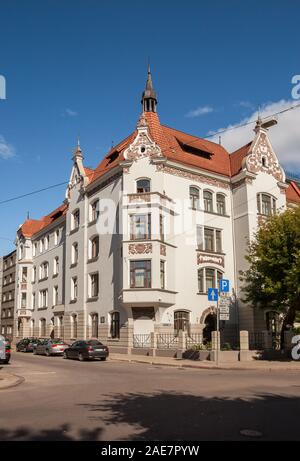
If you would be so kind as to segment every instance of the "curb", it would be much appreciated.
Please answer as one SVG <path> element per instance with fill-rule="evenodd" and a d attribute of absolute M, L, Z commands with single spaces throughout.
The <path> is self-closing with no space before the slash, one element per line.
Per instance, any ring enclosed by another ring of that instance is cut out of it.
<path fill-rule="evenodd" d="M 1 384 L 2 380 L 0 382 L 0 391 L 3 390 L 18 386 L 18 385 L 23 383 L 25 380 L 25 378 L 24 377 L 8 373 L 6 373 L 3 379 L 3 384 Z M 0 376 L 1 378 L 1 373 Z M 8 380 L 8 384 L 7 382 Z"/>
<path fill-rule="evenodd" d="M 133 359 L 119 358 L 114 358 L 110 357 L 110 360 L 115 361 L 121 362 L 136 363 L 148 364 L 149 365 L 178 368 L 183 368 L 212 370 L 233 371 L 261 371 L 265 372 L 278 371 L 299 371 L 296 369 L 284 367 L 284 368 L 277 367 L 273 368 L 269 366 L 264 367 L 266 368 L 258 367 L 232 367 L 228 366 L 228 367 L 212 365 L 213 366 L 199 365 L 187 364 L 179 363 L 181 364 L 171 363 L 159 363 L 151 361 Z"/>

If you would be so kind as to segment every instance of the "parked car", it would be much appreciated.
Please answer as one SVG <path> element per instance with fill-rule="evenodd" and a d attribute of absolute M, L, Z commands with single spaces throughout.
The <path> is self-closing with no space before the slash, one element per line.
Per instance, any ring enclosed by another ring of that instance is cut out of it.
<path fill-rule="evenodd" d="M 37 355 L 38 354 L 49 356 L 54 355 L 61 355 L 63 354 L 65 349 L 69 347 L 69 345 L 62 340 L 60 339 L 45 339 L 34 346 L 33 353 L 33 354 Z"/>
<path fill-rule="evenodd" d="M 100 341 L 96 340 L 83 340 L 74 342 L 74 343 L 64 351 L 63 356 L 66 359 L 77 359 L 81 361 L 94 359 L 98 358 L 104 362 L 109 355 L 109 350 L 107 346 L 103 345 Z"/>
<path fill-rule="evenodd" d="M 8 364 L 10 360 L 11 356 L 11 349 L 10 342 L 11 341 L 7 340 L 5 342 L 5 358 L 4 360 L 0 360 L 1 363 Z"/>
<path fill-rule="evenodd" d="M 16 344 L 16 351 L 19 352 L 33 352 L 34 347 L 38 344 L 40 340 L 37 338 L 25 338 L 21 340 Z"/>

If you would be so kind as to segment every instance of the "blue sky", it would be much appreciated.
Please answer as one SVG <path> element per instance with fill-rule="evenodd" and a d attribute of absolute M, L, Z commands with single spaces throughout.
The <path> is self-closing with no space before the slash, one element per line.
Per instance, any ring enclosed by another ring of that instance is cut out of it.
<path fill-rule="evenodd" d="M 259 105 L 266 109 L 286 107 L 291 102 L 291 76 L 300 73 L 300 3 L 293 0 L 278 1 L 196 0 L 138 0 L 51 0 L 11 0 L 1 2 L 0 52 L 0 75 L 6 76 L 7 100 L 0 100 L 0 201 L 37 189 L 68 180 L 71 167 L 71 155 L 79 133 L 86 165 L 94 167 L 108 150 L 113 140 L 115 144 L 133 130 L 140 111 L 140 97 L 145 83 L 148 55 L 151 60 L 153 80 L 159 96 L 159 115 L 163 123 L 203 137 L 211 131 L 237 124 L 252 117 Z M 25 220 L 28 210 L 32 218 L 38 218 L 59 205 L 64 198 L 64 186 L 37 195 L 0 205 L 0 254 L 12 251 L 16 227 Z M 232 134 L 228 145 L 240 144 L 247 135 Z M 298 159 L 286 158 L 286 164 L 296 171 Z M 298 138 L 294 128 L 291 133 L 295 147 Z"/>

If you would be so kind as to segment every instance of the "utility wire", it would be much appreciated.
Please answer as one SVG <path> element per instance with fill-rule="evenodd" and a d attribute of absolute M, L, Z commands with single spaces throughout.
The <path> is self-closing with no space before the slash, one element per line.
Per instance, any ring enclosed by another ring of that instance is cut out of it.
<path fill-rule="evenodd" d="M 36 190 L 17 196 L 1 201 L 0 200 L 0 205 L 4 204 L 23 198 L 37 194 L 63 185 L 67 185 L 70 181 L 65 181 L 60 183 L 48 186 L 48 187 Z M 200 138 L 203 139 L 207 139 L 214 136 L 225 133 L 226 132 L 231 131 L 247 126 L 256 122 L 255 120 L 253 121 L 247 122 L 243 124 L 238 125 L 231 128 L 228 128 L 221 131 L 217 131 L 216 133 Z M 277 116 L 300 107 L 300 103 L 278 112 L 262 118 L 262 120 L 268 119 L 271 117 Z M 190 144 L 197 143 L 199 138 L 189 143 Z M 94 174 L 94 172 L 86 175 L 87 177 Z M 162 149 L 162 153 L 166 151 L 168 149 Z"/>

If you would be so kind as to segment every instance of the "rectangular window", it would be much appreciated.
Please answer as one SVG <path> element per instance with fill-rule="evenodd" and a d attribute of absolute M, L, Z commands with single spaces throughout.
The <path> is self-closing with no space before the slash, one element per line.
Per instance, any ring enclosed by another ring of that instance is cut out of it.
<path fill-rule="evenodd" d="M 32 309 L 35 309 L 36 305 L 36 294 L 34 293 L 32 293 Z"/>
<path fill-rule="evenodd" d="M 48 307 L 48 290 L 46 289 L 40 291 L 40 301 L 39 306 L 42 308 Z"/>
<path fill-rule="evenodd" d="M 212 269 L 206 269 L 206 290 L 207 292 L 208 288 L 215 288 L 215 271 Z"/>
<path fill-rule="evenodd" d="M 161 289 L 165 289 L 165 261 L 161 260 L 160 263 L 160 277 Z"/>
<path fill-rule="evenodd" d="M 214 243 L 214 230 L 205 228 L 204 231 L 205 250 L 207 251 L 211 251 L 213 252 L 215 248 Z"/>
<path fill-rule="evenodd" d="M 151 288 L 151 260 L 139 260 L 135 261 L 130 261 L 130 288 Z"/>
<path fill-rule="evenodd" d="M 77 210 L 73 213 L 72 218 L 72 230 L 78 229 L 79 228 L 80 220 L 80 214 L 79 210 Z"/>
<path fill-rule="evenodd" d="M 222 251 L 222 234 L 220 230 L 216 230 L 216 252 L 217 252 L 221 253 Z"/>
<path fill-rule="evenodd" d="M 163 241 L 164 241 L 164 218 L 162 214 L 160 214 L 160 240 Z"/>
<path fill-rule="evenodd" d="M 198 289 L 199 293 L 203 293 L 204 291 L 204 271 L 203 269 L 199 269 L 198 272 Z"/>
<path fill-rule="evenodd" d="M 21 296 L 21 308 L 26 308 L 27 304 L 27 295 L 26 293 L 22 293 Z"/>
<path fill-rule="evenodd" d="M 97 273 L 90 275 L 90 298 L 97 297 L 99 293 L 99 274 Z"/>
<path fill-rule="evenodd" d="M 27 267 L 23 267 L 22 270 L 22 283 L 26 283 L 27 281 Z"/>
<path fill-rule="evenodd" d="M 130 218 L 130 228 L 131 240 L 138 240 L 143 239 L 143 240 L 147 239 L 151 239 L 151 214 L 147 214 L 145 215 L 132 215 Z"/>
<path fill-rule="evenodd" d="M 111 316 L 110 332 L 111 338 L 115 338 L 116 339 L 120 337 L 120 316 L 119 312 L 114 312 L 110 314 Z"/>

